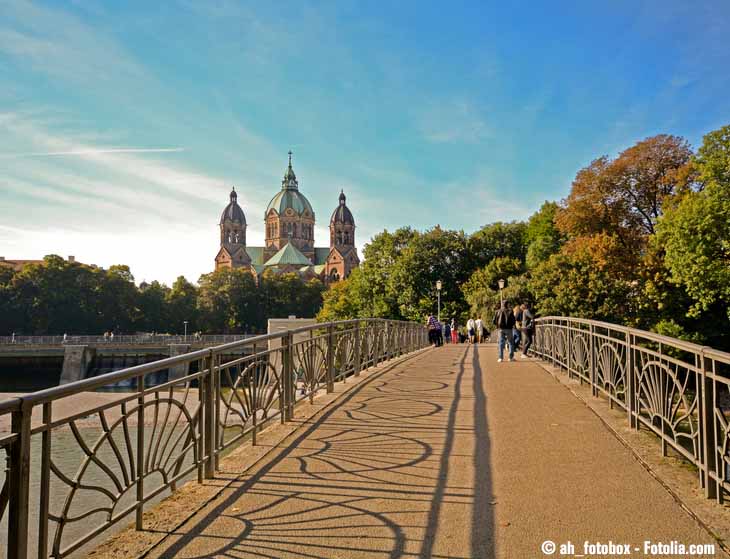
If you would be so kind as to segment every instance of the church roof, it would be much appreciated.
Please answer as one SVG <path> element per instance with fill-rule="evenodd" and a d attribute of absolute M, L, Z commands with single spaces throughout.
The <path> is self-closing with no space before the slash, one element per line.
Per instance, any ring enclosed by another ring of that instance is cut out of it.
<path fill-rule="evenodd" d="M 246 223 L 245 215 L 242 209 L 237 203 L 237 194 L 234 187 L 230 194 L 230 201 L 222 213 L 220 223 L 223 223 L 227 220 L 240 223 L 245 225 Z"/>
<path fill-rule="evenodd" d="M 281 216 L 289 207 L 299 214 L 303 214 L 306 209 L 313 218 L 314 213 L 311 205 L 306 197 L 299 192 L 297 179 L 292 167 L 291 160 L 291 152 L 289 152 L 289 164 L 284 176 L 281 189 L 272 199 L 267 207 L 265 217 L 273 209 Z"/>
<path fill-rule="evenodd" d="M 354 218 L 350 210 L 346 205 L 346 197 L 343 190 L 339 197 L 339 204 L 332 214 L 330 224 L 341 223 L 354 225 Z"/>
<path fill-rule="evenodd" d="M 247 246 L 246 249 L 254 265 L 261 266 L 264 264 L 264 247 L 259 247 Z"/>
<path fill-rule="evenodd" d="M 314 249 L 315 253 L 314 262 L 315 265 L 320 265 L 325 264 L 329 255 L 331 249 L 328 247 L 315 247 Z"/>
<path fill-rule="evenodd" d="M 303 266 L 309 266 L 313 263 L 291 243 L 288 243 L 283 247 L 265 263 L 265 267 L 274 266 L 288 265 Z"/>
<path fill-rule="evenodd" d="M 306 197 L 297 190 L 291 189 L 281 189 L 271 200 L 266 209 L 266 216 L 273 209 L 281 216 L 289 208 L 293 209 L 296 213 L 302 215 L 306 209 L 313 218 L 314 212 L 310 203 Z"/>

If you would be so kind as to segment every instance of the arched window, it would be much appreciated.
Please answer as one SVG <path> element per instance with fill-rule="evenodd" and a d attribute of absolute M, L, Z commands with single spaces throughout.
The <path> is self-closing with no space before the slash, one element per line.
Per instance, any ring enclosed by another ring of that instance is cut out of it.
<path fill-rule="evenodd" d="M 332 270 L 330 276 L 331 281 L 335 282 L 339 280 L 340 276 L 339 277 L 339 272 L 335 269 L 336 270 Z"/>

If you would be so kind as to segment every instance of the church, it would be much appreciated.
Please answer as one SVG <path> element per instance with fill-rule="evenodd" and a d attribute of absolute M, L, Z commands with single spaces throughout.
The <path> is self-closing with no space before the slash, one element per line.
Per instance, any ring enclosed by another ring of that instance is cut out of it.
<path fill-rule="evenodd" d="M 305 279 L 318 278 L 327 283 L 335 282 L 345 278 L 360 264 L 355 245 L 355 224 L 353 215 L 347 206 L 345 192 L 340 192 L 338 204 L 331 216 L 329 227 L 330 231 L 329 247 L 316 247 L 314 243 L 315 214 L 309 201 L 299 190 L 299 183 L 293 170 L 290 150 L 289 161 L 280 189 L 268 204 L 264 217 L 265 231 L 265 247 L 246 246 L 246 216 L 237 201 L 235 187 L 230 194 L 230 201 L 223 211 L 220 221 L 220 248 L 215 258 L 215 269 L 228 268 L 243 268 L 249 270 L 257 279 L 268 269 L 274 273 L 297 273 Z"/>

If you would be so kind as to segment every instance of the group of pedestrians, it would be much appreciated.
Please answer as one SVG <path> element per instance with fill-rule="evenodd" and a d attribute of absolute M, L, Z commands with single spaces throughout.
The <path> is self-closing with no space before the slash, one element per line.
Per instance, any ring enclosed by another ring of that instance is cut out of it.
<path fill-rule="evenodd" d="M 463 334 L 455 319 L 441 323 L 434 315 L 429 315 L 426 322 L 430 344 L 434 347 L 439 347 L 446 343 L 447 344 L 469 343 L 471 344 L 484 342 L 489 338 L 489 333 L 485 327 L 484 323 L 480 317 L 475 319 L 469 318 L 466 324 Z"/>
<path fill-rule="evenodd" d="M 472 344 L 476 343 L 480 344 L 488 337 L 488 333 L 485 330 L 481 317 L 475 318 L 477 319 L 469 318 L 467 322 L 467 330 L 468 342 Z"/>
<path fill-rule="evenodd" d="M 504 358 L 504 349 L 507 344 L 509 348 L 509 360 L 514 361 L 515 350 L 522 346 L 522 358 L 528 357 L 528 353 L 534 337 L 534 314 L 528 301 L 520 305 L 516 305 L 511 310 L 508 302 L 504 301 L 495 314 L 493 322 L 498 331 L 498 362 L 502 362 Z"/>
<path fill-rule="evenodd" d="M 461 342 L 461 336 L 455 319 L 441 323 L 434 315 L 429 315 L 427 319 L 427 325 L 430 344 L 435 347 L 439 347 L 445 344 L 456 344 Z"/>
<path fill-rule="evenodd" d="M 498 362 L 503 362 L 505 345 L 509 347 L 509 360 L 514 361 L 515 350 L 522 349 L 522 358 L 526 358 L 534 338 L 534 323 L 535 317 L 529 301 L 511 308 L 506 300 L 496 312 L 493 319 L 493 323 L 498 333 Z M 464 333 L 461 332 L 454 319 L 442 323 L 432 314 L 427 317 L 426 325 L 428 330 L 429 343 L 434 347 L 439 347 L 447 343 L 455 344 L 459 343 L 480 344 L 489 339 L 489 332 L 481 318 L 469 318 L 466 323 Z"/>

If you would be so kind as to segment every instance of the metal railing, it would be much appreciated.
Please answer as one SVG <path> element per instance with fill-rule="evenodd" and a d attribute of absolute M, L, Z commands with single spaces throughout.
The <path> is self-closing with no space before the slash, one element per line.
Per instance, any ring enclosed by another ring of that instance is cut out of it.
<path fill-rule="evenodd" d="M 162 497 L 192 475 L 200 482 L 214 476 L 223 452 L 247 438 L 255 445 L 257 433 L 265 423 L 277 418 L 282 423 L 292 419 L 296 402 L 307 399 L 311 402 L 319 390 L 333 391 L 334 384 L 391 358 L 413 352 L 428 345 L 425 328 L 419 324 L 378 319 L 367 319 L 321 324 L 237 341 L 29 394 L 0 403 L 0 421 L 9 419 L 9 426 L 0 437 L 0 448 L 6 453 L 8 466 L 0 495 L 0 516 L 7 525 L 7 558 L 64 558 L 97 538 L 114 525 L 134 515 L 137 530 L 142 528 L 144 505 Z M 98 392 L 129 379 L 135 388 L 126 392 Z M 166 382 L 151 385 L 167 373 Z"/>
<path fill-rule="evenodd" d="M 161 344 L 165 345 L 174 344 L 213 344 L 219 344 L 228 343 L 252 337 L 253 335 L 234 334 L 202 335 L 191 334 L 185 335 L 143 334 L 129 335 L 100 336 L 94 335 L 79 335 L 27 336 L 0 336 L 0 345 L 22 346 L 33 345 L 86 345 L 123 344 L 138 345 Z"/>
<path fill-rule="evenodd" d="M 607 398 L 610 406 L 622 409 L 633 429 L 647 428 L 659 437 L 664 457 L 669 446 L 698 468 L 699 482 L 707 497 L 722 502 L 730 493 L 730 353 L 645 331 L 597 321 L 563 317 L 544 317 L 536 320 L 534 352 L 541 358 L 566 371 L 572 377 L 589 384 L 593 395 Z"/>

